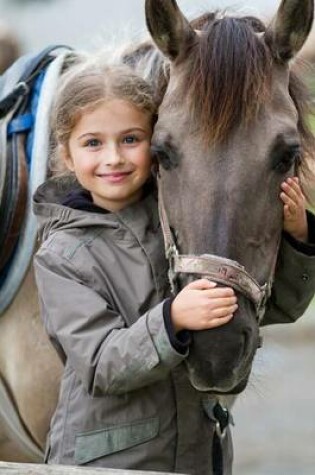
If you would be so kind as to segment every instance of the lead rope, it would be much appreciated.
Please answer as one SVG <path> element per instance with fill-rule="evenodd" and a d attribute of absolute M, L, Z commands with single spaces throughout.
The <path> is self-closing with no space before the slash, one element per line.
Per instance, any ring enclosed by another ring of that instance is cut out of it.
<path fill-rule="evenodd" d="M 229 412 L 226 408 L 222 407 L 220 403 L 217 402 L 213 409 L 213 415 L 216 421 L 215 426 L 215 430 L 213 439 L 212 452 L 212 461 L 213 475 L 224 475 L 223 451 L 222 446 L 222 442 L 225 438 L 227 433 L 227 428 L 230 422 L 230 417 Z"/>

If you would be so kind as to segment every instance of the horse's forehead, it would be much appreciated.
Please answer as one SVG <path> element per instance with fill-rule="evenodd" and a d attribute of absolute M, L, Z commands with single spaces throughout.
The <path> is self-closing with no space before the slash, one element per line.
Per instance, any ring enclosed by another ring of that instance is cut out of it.
<path fill-rule="evenodd" d="M 288 66 L 289 65 L 278 64 L 274 61 L 272 68 L 272 79 L 271 84 L 272 92 L 275 90 L 280 89 L 284 91 L 288 91 L 289 86 L 290 70 Z"/>
<path fill-rule="evenodd" d="M 270 113 L 273 121 L 279 120 L 279 117 L 286 117 L 286 121 L 291 124 L 291 128 L 297 127 L 298 117 L 298 112 L 290 93 L 289 83 L 290 79 L 290 71 L 288 66 L 275 64 L 273 68 L 271 90 Z"/>

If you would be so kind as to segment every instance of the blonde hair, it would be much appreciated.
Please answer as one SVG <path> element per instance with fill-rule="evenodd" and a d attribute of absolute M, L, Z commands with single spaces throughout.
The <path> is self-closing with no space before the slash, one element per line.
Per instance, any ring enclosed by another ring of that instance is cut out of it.
<path fill-rule="evenodd" d="M 52 172 L 64 172 L 65 168 L 59 156 L 58 150 L 60 146 L 67 147 L 72 130 L 84 112 L 92 110 L 104 101 L 115 99 L 123 99 L 149 115 L 154 123 L 157 107 L 154 98 L 153 90 L 150 84 L 137 74 L 129 66 L 118 64 L 108 64 L 97 56 L 89 58 L 82 55 L 71 62 L 69 67 L 62 75 L 52 110 L 51 118 L 52 150 L 50 168 Z"/>

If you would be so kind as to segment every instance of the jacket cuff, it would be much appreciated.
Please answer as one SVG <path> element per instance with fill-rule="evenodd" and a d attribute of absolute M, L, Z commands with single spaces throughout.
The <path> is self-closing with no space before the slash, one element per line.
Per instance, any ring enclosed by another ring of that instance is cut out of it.
<path fill-rule="evenodd" d="M 267 302 L 267 307 L 266 312 L 261 324 L 262 325 L 277 323 L 287 323 L 295 321 L 303 315 L 314 296 L 315 282 L 315 258 L 293 250 L 289 243 L 284 239 L 280 248 L 271 298 Z"/>
<path fill-rule="evenodd" d="M 187 353 L 187 350 L 191 342 L 191 336 L 189 330 L 183 330 L 175 334 L 175 333 L 171 318 L 171 306 L 173 301 L 175 297 L 165 299 L 163 306 L 163 314 L 164 324 L 171 344 L 175 350 L 179 353 L 183 354 L 183 355 Z"/>
<path fill-rule="evenodd" d="M 172 368 L 176 366 L 184 360 L 188 355 L 188 345 L 183 353 L 178 352 L 173 346 L 168 335 L 165 324 L 164 325 L 163 311 L 164 301 L 158 305 L 148 312 L 147 321 L 148 330 L 150 334 L 160 360 L 165 366 Z"/>
<path fill-rule="evenodd" d="M 297 240 L 287 232 L 283 232 L 284 239 L 297 251 L 308 256 L 315 256 L 315 216 L 311 212 L 307 210 L 308 234 L 308 240 L 306 243 Z"/>

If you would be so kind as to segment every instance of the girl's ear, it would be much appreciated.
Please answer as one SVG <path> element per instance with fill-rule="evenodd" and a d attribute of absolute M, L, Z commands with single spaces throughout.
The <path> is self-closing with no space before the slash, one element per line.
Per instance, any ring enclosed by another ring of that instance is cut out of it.
<path fill-rule="evenodd" d="M 73 172 L 74 170 L 74 164 L 72 158 L 68 149 L 69 148 L 64 145 L 59 145 L 58 148 L 58 154 L 60 158 L 65 164 L 68 169 Z"/>

